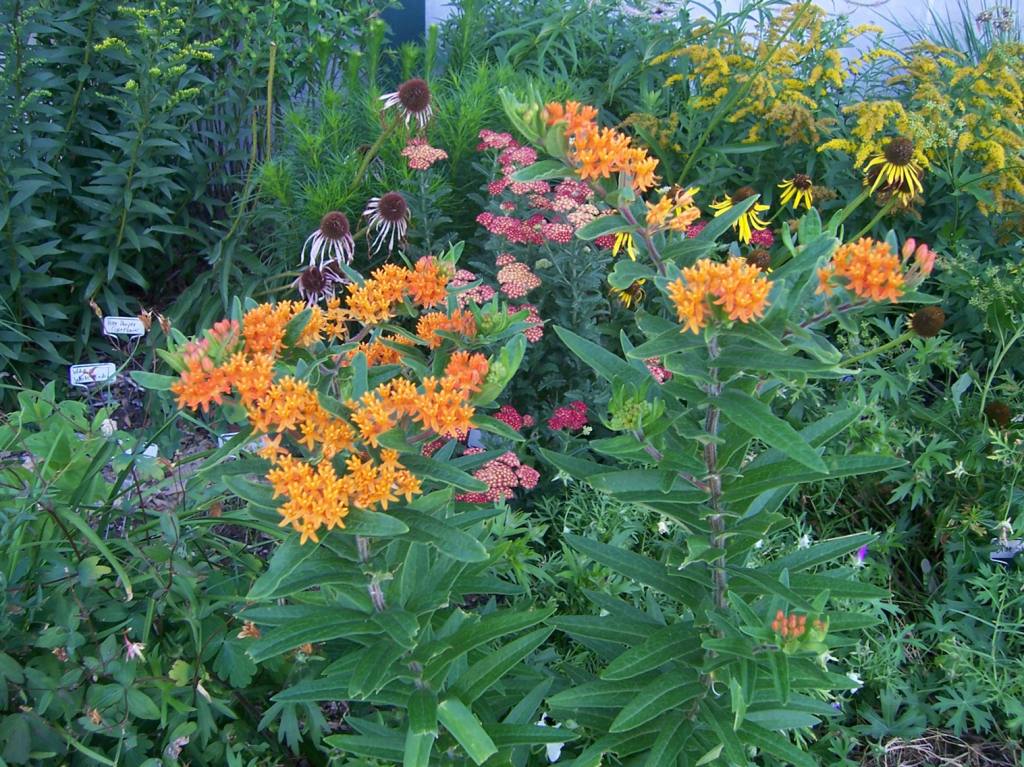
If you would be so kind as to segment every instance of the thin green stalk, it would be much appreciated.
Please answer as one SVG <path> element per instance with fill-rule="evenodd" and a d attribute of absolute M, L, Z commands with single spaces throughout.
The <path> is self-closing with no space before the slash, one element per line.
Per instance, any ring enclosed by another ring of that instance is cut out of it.
<path fill-rule="evenodd" d="M 907 340 L 916 335 L 915 331 L 910 330 L 881 346 L 855 356 L 843 361 L 841 364 L 846 365 L 852 364 L 882 353 L 897 346 Z"/>
<path fill-rule="evenodd" d="M 267 116 L 265 146 L 266 160 L 269 161 L 271 157 L 272 122 L 273 108 L 273 85 L 275 68 L 276 48 L 276 44 L 271 42 L 270 47 L 269 70 L 267 84 Z"/>
<path fill-rule="evenodd" d="M 988 396 L 990 392 L 995 377 L 1006 355 L 1011 347 L 1024 336 L 1024 324 L 1017 322 L 1015 332 L 1008 342 L 1005 342 L 993 361 L 982 394 L 979 410 L 979 418 L 983 419 Z M 1000 332 L 1000 339 L 1003 340 L 1003 336 Z"/>
<path fill-rule="evenodd" d="M 888 202 L 864 228 L 856 235 L 851 240 L 857 240 L 873 229 L 873 228 L 895 205 L 898 199 L 894 197 L 888 201 Z"/>

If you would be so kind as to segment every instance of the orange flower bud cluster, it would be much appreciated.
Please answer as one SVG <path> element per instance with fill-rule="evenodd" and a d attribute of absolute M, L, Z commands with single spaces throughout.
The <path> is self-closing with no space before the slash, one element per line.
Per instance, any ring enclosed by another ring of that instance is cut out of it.
<path fill-rule="evenodd" d="M 756 266 L 749 265 L 744 258 L 732 257 L 724 264 L 701 258 L 693 267 L 682 268 L 682 277 L 670 283 L 667 288 L 669 297 L 676 308 L 679 322 L 684 323 L 684 329 L 696 333 L 706 325 L 711 312 L 711 304 L 723 307 L 730 320 L 739 320 L 746 323 L 763 315 L 772 284 Z M 709 295 L 715 297 L 709 303 Z"/>
<path fill-rule="evenodd" d="M 807 633 L 807 616 L 792 614 L 788 616 L 780 609 L 771 624 L 772 629 L 780 635 L 784 641 L 791 641 L 799 639 Z M 824 634 L 828 624 L 816 618 L 812 624 L 813 629 Z"/>
<path fill-rule="evenodd" d="M 654 172 L 659 160 L 649 157 L 645 149 L 630 146 L 631 138 L 612 128 L 599 128 L 594 120 L 598 113 L 595 108 L 568 101 L 565 105 L 553 102 L 545 106 L 547 125 L 566 124 L 565 134 L 570 137 L 569 160 L 578 165 L 577 172 L 582 180 L 602 178 L 608 178 L 614 173 L 625 173 L 630 179 L 631 186 L 638 191 L 645 191 L 653 186 L 657 177 Z"/>
<path fill-rule="evenodd" d="M 479 391 L 485 380 L 489 369 L 487 358 L 482 354 L 461 350 L 454 353 L 445 369 L 445 375 L 455 381 L 457 386 L 468 391 Z"/>

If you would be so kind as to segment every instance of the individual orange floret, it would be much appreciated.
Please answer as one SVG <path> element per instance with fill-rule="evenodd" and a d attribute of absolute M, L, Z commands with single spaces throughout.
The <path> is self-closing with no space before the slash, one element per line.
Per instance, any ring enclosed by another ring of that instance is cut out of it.
<path fill-rule="evenodd" d="M 701 258 L 694 266 L 681 270 L 683 276 L 668 285 L 669 298 L 676 307 L 678 319 L 684 326 L 683 330 L 690 330 L 695 333 L 705 326 L 710 312 L 708 296 L 713 296 L 713 304 L 723 307 L 729 320 L 738 320 L 745 323 L 762 316 L 768 304 L 767 298 L 771 289 L 771 283 L 758 268 L 750 265 L 742 257 L 732 257 L 725 265 Z"/>
<path fill-rule="evenodd" d="M 442 312 L 433 312 L 422 315 L 417 324 L 416 335 L 428 343 L 429 349 L 439 348 L 443 340 L 441 336 L 437 335 L 437 331 L 445 331 L 460 334 L 470 338 L 476 335 L 476 323 L 472 313 L 457 308 L 450 316 Z"/>
<path fill-rule="evenodd" d="M 471 354 L 467 351 L 463 350 L 454 353 L 445 369 L 445 375 L 454 380 L 459 388 L 471 391 L 479 391 L 487 375 L 489 367 L 487 359 L 484 354 L 477 353 Z"/>
<path fill-rule="evenodd" d="M 408 276 L 408 291 L 411 298 L 414 303 L 428 308 L 444 302 L 448 295 L 447 286 L 451 276 L 450 271 L 445 264 L 441 264 L 434 256 L 420 258 L 415 265 L 415 270 Z"/>
<path fill-rule="evenodd" d="M 849 289 L 859 297 L 879 302 L 887 300 L 896 303 L 903 294 L 905 280 L 902 270 L 902 262 L 898 254 L 893 253 L 888 243 L 876 241 L 870 238 L 861 238 L 858 242 L 841 245 L 833 255 L 830 265 L 823 270 L 819 269 L 819 286 L 816 292 L 831 294 L 833 276 L 845 278 Z"/>

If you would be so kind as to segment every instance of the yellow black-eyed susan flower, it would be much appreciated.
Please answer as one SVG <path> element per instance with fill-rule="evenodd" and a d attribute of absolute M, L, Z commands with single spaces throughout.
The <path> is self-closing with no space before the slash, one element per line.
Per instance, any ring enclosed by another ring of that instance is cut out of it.
<path fill-rule="evenodd" d="M 733 224 L 734 228 L 738 227 L 740 241 L 744 243 L 750 243 L 752 231 L 760 231 L 768 228 L 768 223 L 758 217 L 760 213 L 768 210 L 770 206 L 755 203 Z M 752 187 L 742 187 L 721 202 L 714 202 L 710 204 L 711 209 L 716 210 L 715 217 L 722 215 L 738 204 L 757 194 Z"/>
<path fill-rule="evenodd" d="M 778 187 L 781 191 L 780 204 L 785 205 L 792 201 L 794 210 L 798 209 L 802 202 L 809 211 L 813 202 L 813 182 L 807 174 L 796 174 L 793 179 L 783 181 Z"/>
<path fill-rule="evenodd" d="M 899 136 L 889 141 L 880 153 L 871 158 L 865 167 L 866 178 L 864 183 L 870 186 L 871 193 L 879 189 L 889 197 L 897 198 L 903 206 L 908 206 L 914 197 L 924 192 L 921 180 L 930 163 L 910 138 Z"/>
<path fill-rule="evenodd" d="M 625 289 L 619 289 L 611 286 L 608 293 L 627 309 L 636 307 L 644 298 L 646 294 L 642 286 L 646 281 L 642 279 L 634 282 Z"/>

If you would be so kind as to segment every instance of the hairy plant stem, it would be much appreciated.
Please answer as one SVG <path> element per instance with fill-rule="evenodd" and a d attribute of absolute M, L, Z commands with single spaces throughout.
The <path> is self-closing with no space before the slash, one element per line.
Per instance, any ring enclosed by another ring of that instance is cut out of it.
<path fill-rule="evenodd" d="M 375 609 L 378 612 L 383 612 L 386 608 L 383 592 L 378 582 L 371 577 L 371 581 L 368 587 L 368 592 Z M 367 565 L 371 562 L 370 539 L 364 536 L 355 536 L 359 559 L 361 564 Z"/>
<path fill-rule="evenodd" d="M 842 361 L 841 365 L 847 365 L 858 362 L 889 350 L 916 335 L 915 331 L 910 330 L 881 346 L 852 357 Z"/>
<path fill-rule="evenodd" d="M 721 507 L 721 476 L 718 464 L 717 444 L 712 438 L 703 449 L 707 471 L 706 481 L 710 497 L 708 503 L 711 513 L 707 518 L 711 529 L 709 542 L 712 547 L 721 550 L 720 555 L 712 562 L 713 576 L 713 603 L 717 608 L 725 609 L 727 605 L 726 598 L 728 579 L 725 569 L 726 563 L 724 543 L 725 519 Z M 720 410 L 712 404 L 708 410 L 705 421 L 705 431 L 711 438 L 717 437 L 719 425 Z M 711 368 L 710 373 L 713 382 L 706 388 L 709 395 L 716 396 L 721 393 L 722 385 L 717 378 L 717 368 Z M 710 359 L 714 360 L 720 352 L 716 337 L 711 337 L 708 346 Z"/>
<path fill-rule="evenodd" d="M 643 240 L 648 250 L 650 256 L 660 274 L 664 276 L 666 272 L 663 264 L 660 259 L 660 255 L 649 234 L 645 228 L 643 229 L 638 229 L 637 232 Z M 626 205 L 618 209 L 629 223 L 634 225 L 639 226 L 637 221 L 631 210 Z"/>

